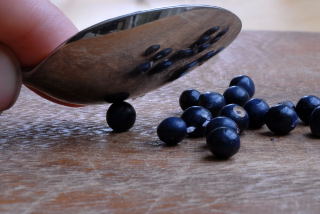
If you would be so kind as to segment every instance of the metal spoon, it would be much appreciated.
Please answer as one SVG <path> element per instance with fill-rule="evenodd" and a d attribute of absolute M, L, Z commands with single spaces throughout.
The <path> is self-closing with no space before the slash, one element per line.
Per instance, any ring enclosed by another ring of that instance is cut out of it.
<path fill-rule="evenodd" d="M 217 54 L 233 41 L 241 29 L 241 21 L 233 13 L 221 8 L 206 6 L 178 6 L 133 13 L 99 23 L 78 33 L 61 45 L 48 57 L 31 71 L 24 74 L 23 79 L 24 84 L 41 92 L 46 95 L 67 103 L 85 105 L 119 101 L 139 96 L 144 94 L 165 84 L 173 81 L 205 62 Z"/>

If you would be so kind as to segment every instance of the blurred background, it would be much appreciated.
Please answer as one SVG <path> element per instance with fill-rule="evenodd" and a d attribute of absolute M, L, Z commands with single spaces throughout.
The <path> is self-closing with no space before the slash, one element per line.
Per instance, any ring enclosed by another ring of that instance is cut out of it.
<path fill-rule="evenodd" d="M 291 31 L 313 31 L 320 32 L 320 0 L 215 0 L 159 0 L 109 0 L 50 0 L 56 5 L 71 19 L 80 30 L 103 20 L 136 11 L 160 7 L 187 4 L 202 4 L 219 6 L 230 10 L 239 16 L 243 23 L 243 30 L 268 30 Z"/>

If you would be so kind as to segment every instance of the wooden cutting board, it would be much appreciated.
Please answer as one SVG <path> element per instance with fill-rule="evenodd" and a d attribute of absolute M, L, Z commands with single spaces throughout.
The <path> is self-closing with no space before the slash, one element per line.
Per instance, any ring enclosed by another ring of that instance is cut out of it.
<path fill-rule="evenodd" d="M 184 89 L 194 88 L 203 92 L 212 91 L 223 92 L 234 75 L 246 74 L 252 77 L 256 84 L 256 97 L 263 98 L 271 105 L 280 101 L 289 100 L 296 102 L 301 96 L 311 94 L 320 96 L 320 33 L 268 32 L 242 32 L 236 41 L 216 58 L 175 82 L 135 100 L 128 100 L 136 107 L 137 119 L 135 126 L 128 132 L 114 135 L 105 123 L 105 112 L 108 106 L 92 106 L 81 108 L 70 108 L 54 104 L 40 98 L 24 88 L 16 105 L 10 110 L 0 115 L 0 213 L 93 213 L 125 213 L 179 213 L 183 214 L 232 213 L 320 213 L 320 139 L 312 138 L 308 127 L 300 124 L 290 135 L 281 137 L 274 136 L 265 128 L 255 131 L 246 131 L 241 137 L 241 148 L 238 154 L 227 161 L 216 161 L 205 148 L 205 139 L 186 139 L 178 147 L 164 147 L 156 136 L 156 128 L 162 119 L 182 114 L 177 101 L 179 96 Z"/>

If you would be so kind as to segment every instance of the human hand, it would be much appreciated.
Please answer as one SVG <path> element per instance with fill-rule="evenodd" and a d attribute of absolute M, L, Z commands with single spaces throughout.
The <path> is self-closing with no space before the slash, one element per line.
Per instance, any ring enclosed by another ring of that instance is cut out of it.
<path fill-rule="evenodd" d="M 5 0 L 0 2 L 0 89 L 0 112 L 10 108 L 15 102 L 19 94 L 21 83 L 21 67 L 32 67 L 36 65 L 60 44 L 78 31 L 68 18 L 57 8 L 53 4 L 46 0 Z"/>

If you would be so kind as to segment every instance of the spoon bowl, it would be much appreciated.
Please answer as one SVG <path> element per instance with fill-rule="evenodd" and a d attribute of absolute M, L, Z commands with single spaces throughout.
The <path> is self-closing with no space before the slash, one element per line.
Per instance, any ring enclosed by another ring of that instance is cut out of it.
<path fill-rule="evenodd" d="M 59 46 L 54 52 L 31 71 L 24 73 L 23 80 L 25 85 L 38 91 L 45 95 L 66 103 L 83 105 L 94 104 L 111 103 L 140 96 L 165 84 L 172 82 L 213 57 L 230 44 L 236 37 L 241 29 L 241 22 L 237 16 L 222 8 L 207 6 L 177 6 L 133 13 L 99 23 L 78 33 Z"/>

